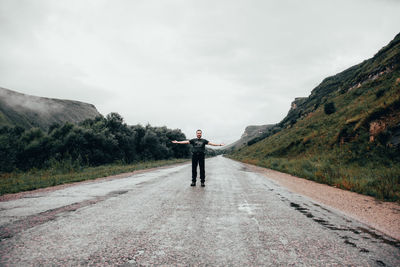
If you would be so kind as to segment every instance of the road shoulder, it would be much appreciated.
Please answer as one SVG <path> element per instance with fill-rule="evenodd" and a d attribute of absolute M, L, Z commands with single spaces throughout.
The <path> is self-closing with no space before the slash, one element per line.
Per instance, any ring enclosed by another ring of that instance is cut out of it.
<path fill-rule="evenodd" d="M 268 178 L 274 180 L 280 185 L 291 191 L 308 197 L 320 203 L 333 208 L 393 238 L 400 240 L 400 204 L 393 202 L 387 202 L 379 201 L 372 197 L 367 196 L 344 190 L 323 184 L 320 184 L 306 179 L 297 177 L 284 173 L 265 168 L 243 163 L 251 170 L 264 175 Z"/>

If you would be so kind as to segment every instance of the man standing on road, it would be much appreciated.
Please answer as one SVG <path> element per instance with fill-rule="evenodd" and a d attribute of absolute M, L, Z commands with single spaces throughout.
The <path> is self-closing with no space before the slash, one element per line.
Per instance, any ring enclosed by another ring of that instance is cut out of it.
<path fill-rule="evenodd" d="M 171 142 L 177 144 L 190 144 L 193 146 L 192 163 L 192 181 L 191 186 L 195 186 L 196 184 L 197 172 L 197 165 L 199 165 L 200 169 L 200 174 L 201 186 L 204 187 L 205 185 L 205 145 L 219 146 L 223 146 L 225 144 L 216 144 L 212 143 L 205 139 L 202 139 L 202 131 L 197 129 L 196 134 L 197 138 L 191 139 L 192 140 L 178 141 L 175 140 Z"/>

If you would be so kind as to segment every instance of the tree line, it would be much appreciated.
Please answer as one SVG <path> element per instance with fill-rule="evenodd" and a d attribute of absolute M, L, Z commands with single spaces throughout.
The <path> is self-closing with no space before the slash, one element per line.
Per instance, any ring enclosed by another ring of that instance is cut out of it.
<path fill-rule="evenodd" d="M 34 168 L 42 169 L 50 167 L 58 162 L 68 161 L 80 166 L 96 166 L 105 164 L 116 163 L 128 164 L 140 161 L 157 160 L 176 158 L 189 158 L 191 147 L 187 145 L 176 145 L 171 143 L 172 140 L 186 140 L 185 135 L 178 129 L 169 129 L 165 127 L 153 127 L 149 124 L 145 126 L 140 125 L 128 126 L 118 113 L 110 113 L 106 117 L 100 116 L 93 119 L 88 119 L 77 125 L 69 123 L 61 125 L 55 124 L 49 127 L 47 132 L 37 128 L 26 130 L 20 127 L 10 127 L 6 126 L 0 128 L 0 172 L 10 172 L 16 170 L 28 170 Z"/>

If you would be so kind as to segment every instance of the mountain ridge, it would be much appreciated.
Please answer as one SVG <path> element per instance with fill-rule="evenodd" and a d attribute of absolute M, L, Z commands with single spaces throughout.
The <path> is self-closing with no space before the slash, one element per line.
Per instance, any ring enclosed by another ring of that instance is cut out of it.
<path fill-rule="evenodd" d="M 76 124 L 85 120 L 86 119 L 92 119 L 98 116 L 102 116 L 93 104 L 72 100 L 57 99 L 30 95 L 21 93 L 8 89 L 0 87 L 0 126 L 19 126 L 25 129 L 36 127 L 46 131 L 52 124 L 63 124 L 66 122 L 70 122 Z"/>

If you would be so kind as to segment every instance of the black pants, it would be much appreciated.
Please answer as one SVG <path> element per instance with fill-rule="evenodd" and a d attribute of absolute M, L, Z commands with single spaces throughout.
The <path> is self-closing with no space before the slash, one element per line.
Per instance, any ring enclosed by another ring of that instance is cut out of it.
<path fill-rule="evenodd" d="M 192 182 L 196 182 L 197 174 L 197 165 L 201 166 L 200 167 L 200 179 L 203 184 L 205 181 L 205 157 L 204 153 L 193 153 L 192 158 Z"/>

